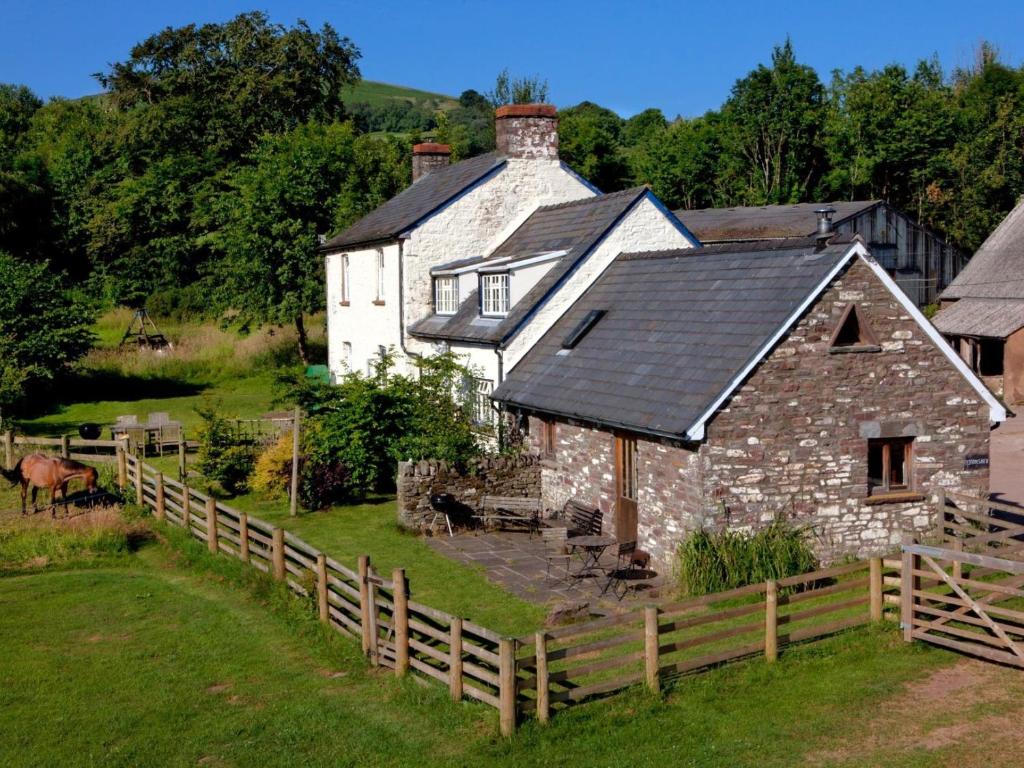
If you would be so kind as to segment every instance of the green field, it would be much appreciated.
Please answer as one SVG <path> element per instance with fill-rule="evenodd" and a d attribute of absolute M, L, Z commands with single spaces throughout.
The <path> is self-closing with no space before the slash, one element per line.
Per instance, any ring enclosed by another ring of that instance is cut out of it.
<path fill-rule="evenodd" d="M 379 105 L 396 100 L 404 100 L 412 102 L 425 102 L 437 108 L 446 109 L 457 106 L 457 99 L 447 95 L 425 91 L 404 86 L 366 80 L 362 80 L 352 87 L 344 97 L 344 101 L 348 103 L 364 102 L 374 105 Z"/>
<path fill-rule="evenodd" d="M 495 712 L 481 705 L 449 702 L 443 687 L 396 681 L 389 672 L 368 668 L 356 643 L 319 628 L 305 605 L 234 561 L 209 558 L 199 545 L 172 533 L 167 543 L 150 543 L 134 555 L 107 555 L 89 569 L 60 567 L 0 578 L 0 632 L 4 650 L 0 674 L 0 764 L 25 766 L 76 765 L 287 765 L 708 766 L 841 766 L 1010 765 L 989 752 L 982 764 L 969 745 L 953 740 L 926 747 L 909 738 L 898 720 L 905 712 L 888 704 L 905 696 L 905 684 L 944 672 L 956 657 L 918 644 L 905 645 L 892 627 L 856 631 L 784 653 L 776 666 L 753 659 L 681 681 L 660 700 L 640 691 L 577 707 L 556 717 L 547 728 L 528 721 L 511 742 L 497 738 Z M 939 730 L 958 718 L 984 719 L 992 708 L 977 707 L 932 717 L 923 727 Z M 1019 695 L 1024 684 L 1004 686 L 1006 695 Z"/>

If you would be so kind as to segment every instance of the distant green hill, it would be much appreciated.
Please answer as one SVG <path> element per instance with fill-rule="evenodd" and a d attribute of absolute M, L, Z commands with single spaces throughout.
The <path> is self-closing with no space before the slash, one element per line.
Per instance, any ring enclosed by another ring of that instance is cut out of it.
<path fill-rule="evenodd" d="M 423 105 L 433 109 L 450 109 L 458 104 L 457 99 L 447 95 L 420 90 L 403 86 L 366 80 L 362 80 L 347 92 L 344 98 L 345 103 L 366 103 L 377 106 L 391 101 L 402 100 Z"/>

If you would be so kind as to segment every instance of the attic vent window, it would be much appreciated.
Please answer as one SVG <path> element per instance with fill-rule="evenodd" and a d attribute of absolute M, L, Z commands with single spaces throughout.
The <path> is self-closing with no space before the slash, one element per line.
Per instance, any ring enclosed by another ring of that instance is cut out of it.
<path fill-rule="evenodd" d="M 830 342 L 830 353 L 835 354 L 853 352 L 877 352 L 881 349 L 875 336 L 859 308 L 857 304 L 850 303 L 845 309 L 837 326 L 832 335 Z"/>
<path fill-rule="evenodd" d="M 578 344 L 606 313 L 606 310 L 597 309 L 595 310 L 590 310 L 564 339 L 562 343 L 562 349 L 568 350 L 575 348 Z"/>

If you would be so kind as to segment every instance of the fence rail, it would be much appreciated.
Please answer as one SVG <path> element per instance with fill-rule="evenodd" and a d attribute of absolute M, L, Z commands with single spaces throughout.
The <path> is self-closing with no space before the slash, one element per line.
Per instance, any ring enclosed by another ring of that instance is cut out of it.
<path fill-rule="evenodd" d="M 122 450 L 118 474 L 123 487 L 132 486 L 137 503 L 150 507 L 157 519 L 184 528 L 193 537 L 205 542 L 211 553 L 232 556 L 286 584 L 294 593 L 314 601 L 321 621 L 360 643 L 371 665 L 392 668 L 399 677 L 412 672 L 447 686 L 454 701 L 469 698 L 498 709 L 501 733 L 511 735 L 521 717 L 530 714 L 546 722 L 554 711 L 643 683 L 654 692 L 671 679 L 732 660 L 763 654 L 768 662 L 776 661 L 779 647 L 812 639 L 881 619 L 886 598 L 891 598 L 892 570 L 879 558 L 660 606 L 654 606 L 514 638 L 410 599 L 409 585 L 403 569 L 396 569 L 387 577 L 377 572 L 366 554 L 351 569 L 286 530 L 239 511 L 162 474 L 133 454 Z"/>

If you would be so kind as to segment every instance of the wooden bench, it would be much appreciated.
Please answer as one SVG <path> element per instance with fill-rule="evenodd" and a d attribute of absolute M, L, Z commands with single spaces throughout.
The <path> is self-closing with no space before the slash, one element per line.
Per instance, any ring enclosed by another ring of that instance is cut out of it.
<path fill-rule="evenodd" d="M 565 504 L 562 511 L 562 516 L 567 522 L 569 536 L 601 535 L 603 518 L 600 509 L 587 505 L 577 499 L 570 499 Z"/>
<path fill-rule="evenodd" d="M 474 518 L 480 520 L 485 528 L 496 527 L 522 527 L 527 529 L 532 536 L 534 532 L 540 532 L 540 520 L 541 502 L 539 498 L 518 497 L 482 496 L 480 504 L 480 511 Z"/>

